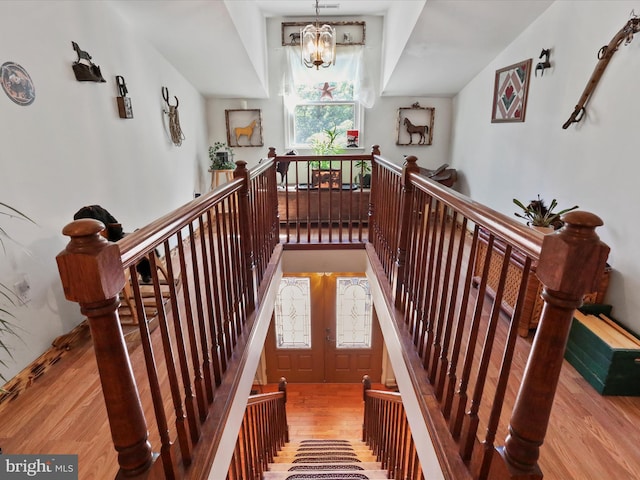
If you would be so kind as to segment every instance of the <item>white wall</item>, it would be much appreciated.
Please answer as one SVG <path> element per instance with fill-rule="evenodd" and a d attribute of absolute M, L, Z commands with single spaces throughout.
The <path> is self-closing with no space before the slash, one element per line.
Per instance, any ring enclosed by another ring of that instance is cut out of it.
<path fill-rule="evenodd" d="M 640 121 L 639 115 L 640 39 L 637 35 L 630 45 L 619 47 L 587 106 L 587 114 L 583 120 L 565 130 L 561 128 L 572 112 L 596 65 L 598 50 L 609 42 L 628 20 L 632 9 L 638 10 L 638 3 L 628 1 L 610 1 L 604 2 L 563 0 L 556 2 L 455 97 L 452 145 L 452 164 L 461 174 L 459 188 L 474 199 L 508 215 L 516 211 L 511 199 L 531 200 L 538 194 L 548 202 L 557 197 L 560 208 L 577 204 L 584 210 L 597 213 L 606 225 L 598 230 L 600 236 L 611 248 L 609 261 L 614 269 L 606 301 L 614 306 L 613 316 L 640 333 L 640 257 L 637 243 L 640 231 L 634 212 L 640 201 L 637 179 L 639 172 L 637 138 Z M 534 67 L 542 48 L 550 48 L 552 68 L 537 77 L 532 75 L 525 123 L 490 124 L 495 70 L 532 57 Z"/>
<path fill-rule="evenodd" d="M 384 157 L 399 164 L 403 164 L 403 155 L 415 155 L 419 160 L 419 164 L 427 168 L 434 168 L 448 161 L 451 131 L 451 119 L 452 99 L 429 97 L 426 91 L 423 97 L 378 97 L 373 108 L 365 110 L 364 128 L 361 133 L 360 144 L 363 152 L 370 153 L 372 145 L 378 144 Z M 283 99 L 280 95 L 285 49 L 281 44 L 281 21 L 293 21 L 297 19 L 271 18 L 267 20 L 270 99 L 245 99 L 211 98 L 207 100 L 207 114 L 209 129 L 209 144 L 213 145 L 214 141 L 226 141 L 225 109 L 242 109 L 243 101 L 247 101 L 247 109 L 261 109 L 263 128 L 263 147 L 242 147 L 234 149 L 235 160 L 245 160 L 251 165 L 256 165 L 260 158 L 267 156 L 268 147 L 275 147 L 277 152 L 282 154 L 288 149 L 285 140 Z M 435 120 L 432 146 L 396 146 L 398 108 L 410 107 L 414 102 L 419 102 L 422 107 L 435 107 Z M 380 83 L 382 23 L 381 17 L 361 17 L 347 20 L 366 21 L 366 38 L 365 59 L 367 63 L 367 70 L 378 94 L 380 90 Z M 299 151 L 300 154 L 312 154 L 312 151 Z"/>
<path fill-rule="evenodd" d="M 0 374 L 9 379 L 48 348 L 54 338 L 69 331 L 83 319 L 78 307 L 64 299 L 54 258 L 68 242 L 60 232 L 80 207 L 91 204 L 104 205 L 129 232 L 193 199 L 193 191 L 203 191 L 209 184 L 204 100 L 184 78 L 115 14 L 107 2 L 59 1 L 4 1 L 0 3 L 2 57 L 0 62 L 13 61 L 25 68 L 33 80 L 36 96 L 34 103 L 26 107 L 16 105 L 0 90 L 0 134 L 2 174 L 0 178 L 0 200 L 29 215 L 37 225 L 1 217 L 0 224 L 17 242 L 6 244 L 6 254 L 0 257 L 0 282 L 10 287 L 25 276 L 31 286 L 29 304 L 12 310 L 22 341 L 5 335 L 1 339 L 12 346 L 13 360 L 1 351 Z M 186 137 L 181 147 L 172 145 L 164 124 L 162 86 L 168 87 L 170 95 L 178 96 L 181 125 Z M 71 66 L 77 57 L 71 45 L 71 40 L 90 53 L 108 83 L 76 82 Z M 132 100 L 134 119 L 119 119 L 116 104 L 116 75 L 124 76 Z"/>

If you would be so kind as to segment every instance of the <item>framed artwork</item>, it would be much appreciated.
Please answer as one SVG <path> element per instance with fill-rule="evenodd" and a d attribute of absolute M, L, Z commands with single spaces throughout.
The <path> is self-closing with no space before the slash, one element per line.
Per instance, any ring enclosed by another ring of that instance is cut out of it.
<path fill-rule="evenodd" d="M 491 123 L 521 122 L 525 122 L 525 118 L 532 58 L 498 70 L 497 69 L 495 76 L 492 116 Z"/>
<path fill-rule="evenodd" d="M 321 24 L 328 24 L 336 29 L 336 45 L 365 45 L 365 31 L 366 23 L 363 21 L 346 21 L 344 22 L 321 22 Z M 291 46 L 300 45 L 300 30 L 306 26 L 315 22 L 310 21 L 306 22 L 282 22 L 282 46 Z"/>
<path fill-rule="evenodd" d="M 398 112 L 397 127 L 397 138 L 396 145 L 411 145 L 424 146 L 432 144 L 435 108 L 431 107 L 421 107 L 417 102 L 410 107 L 399 108 Z"/>
<path fill-rule="evenodd" d="M 225 110 L 227 139 L 227 145 L 231 147 L 259 147 L 263 146 L 261 111 L 260 109 L 240 109 L 238 110 Z"/>

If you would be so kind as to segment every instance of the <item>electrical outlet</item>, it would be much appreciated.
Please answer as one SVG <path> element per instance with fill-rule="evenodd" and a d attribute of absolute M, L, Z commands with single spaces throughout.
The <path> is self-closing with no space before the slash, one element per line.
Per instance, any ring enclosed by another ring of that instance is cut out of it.
<path fill-rule="evenodd" d="M 24 303 L 28 303 L 31 298 L 30 293 L 31 295 L 31 287 L 26 277 L 23 277 L 21 280 L 14 284 L 14 290 L 15 294 L 19 297 L 20 301 Z"/>

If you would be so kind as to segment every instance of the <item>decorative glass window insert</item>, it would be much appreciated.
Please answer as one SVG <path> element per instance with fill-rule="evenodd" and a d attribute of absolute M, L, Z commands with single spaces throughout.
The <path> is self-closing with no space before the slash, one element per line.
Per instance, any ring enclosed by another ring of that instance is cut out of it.
<path fill-rule="evenodd" d="M 310 279 L 303 277 L 283 277 L 281 281 L 275 304 L 275 329 L 277 349 L 311 349 L 311 330 Z"/>
<path fill-rule="evenodd" d="M 355 277 L 337 277 L 336 312 L 336 349 L 371 348 L 372 328 L 372 304 L 369 284 L 367 278 Z"/>

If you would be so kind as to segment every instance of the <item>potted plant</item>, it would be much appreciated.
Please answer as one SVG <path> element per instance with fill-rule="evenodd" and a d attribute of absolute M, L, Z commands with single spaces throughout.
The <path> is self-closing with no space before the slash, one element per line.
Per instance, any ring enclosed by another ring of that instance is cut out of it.
<path fill-rule="evenodd" d="M 327 188 L 341 188 L 340 171 L 336 169 L 332 169 L 331 160 L 325 160 L 309 161 L 312 172 L 312 184 L 314 187 Z M 311 141 L 311 147 L 315 155 L 322 156 L 341 154 L 343 150 L 341 146 L 336 144 L 338 134 L 336 126 L 324 130 L 319 134 L 314 135 Z"/>
<path fill-rule="evenodd" d="M 364 160 L 358 160 L 354 165 L 357 171 L 356 181 L 361 187 L 366 188 L 370 188 L 371 182 L 371 166 L 370 161 Z"/>
<path fill-rule="evenodd" d="M 554 210 L 557 206 L 557 201 L 553 198 L 548 208 L 538 194 L 537 200 L 532 200 L 526 206 L 520 201 L 514 198 L 513 202 L 523 211 L 514 213 L 515 216 L 526 220 L 527 225 L 545 231 L 552 231 L 561 227 L 563 223 L 560 218 L 564 213 L 580 208 L 577 205 L 554 213 Z"/>
<path fill-rule="evenodd" d="M 215 142 L 214 145 L 209 147 L 210 170 L 233 170 L 236 166 L 233 161 L 233 155 L 234 157 L 233 149 L 222 142 Z"/>

